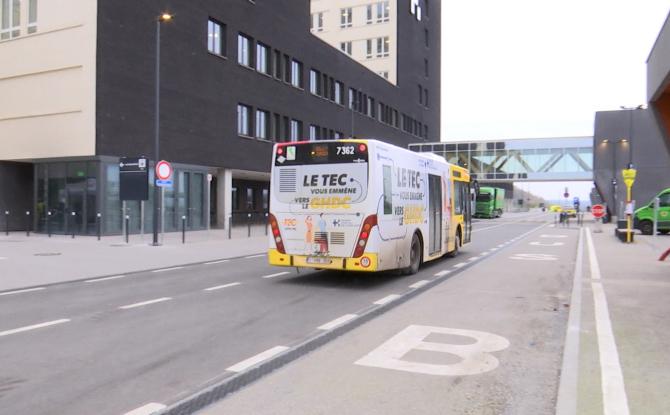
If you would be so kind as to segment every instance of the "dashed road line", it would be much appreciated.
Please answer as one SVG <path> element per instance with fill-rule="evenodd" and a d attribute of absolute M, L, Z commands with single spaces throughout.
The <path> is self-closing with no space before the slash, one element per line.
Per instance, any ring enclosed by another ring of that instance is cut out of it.
<path fill-rule="evenodd" d="M 283 272 L 281 272 L 273 274 L 262 276 L 262 278 L 267 279 L 274 278 L 283 275 L 289 274 L 291 272 L 285 271 Z"/>
<path fill-rule="evenodd" d="M 30 292 L 43 290 L 47 288 L 45 287 L 35 287 L 37 288 L 24 289 L 0 293 L 0 296 L 4 296 L 17 294 Z"/>
<path fill-rule="evenodd" d="M 449 270 L 443 270 L 434 274 L 434 276 L 439 277 L 441 277 L 450 273 L 452 272 Z"/>
<path fill-rule="evenodd" d="M 124 278 L 127 276 L 125 275 L 115 275 L 117 276 L 112 276 L 108 277 L 93 279 L 86 280 L 83 282 L 89 283 L 93 283 L 106 281 L 119 279 Z"/>
<path fill-rule="evenodd" d="M 241 283 L 239 282 L 235 282 L 233 283 L 232 283 L 221 285 L 211 287 L 203 289 L 203 291 L 208 291 L 206 292 L 214 291 L 230 287 L 241 285 Z"/>
<path fill-rule="evenodd" d="M 463 262 L 456 264 L 452 267 L 455 268 L 461 268 L 468 264 L 464 262 Z"/>
<path fill-rule="evenodd" d="M 222 259 L 224 260 L 219 260 L 215 261 L 205 262 L 204 265 L 210 265 L 224 263 L 229 262 L 229 260 L 227 259 Z"/>
<path fill-rule="evenodd" d="M 374 304 L 379 305 L 383 305 L 395 300 L 401 297 L 401 295 L 396 294 L 392 294 L 374 302 Z"/>
<path fill-rule="evenodd" d="M 61 319 L 37 324 L 23 327 L 9 330 L 0 332 L 0 337 L 32 330 L 51 326 L 68 322 L 70 322 L 70 319 Z"/>
<path fill-rule="evenodd" d="M 166 405 L 158 403 L 150 403 L 126 413 L 123 415 L 150 415 L 155 413 L 167 407 Z"/>
<path fill-rule="evenodd" d="M 272 348 L 252 357 L 227 368 L 226 370 L 239 373 L 262 362 L 267 360 L 289 349 L 288 347 L 284 346 L 276 346 Z"/>
<path fill-rule="evenodd" d="M 131 309 L 144 306 L 158 303 L 168 301 L 173 299 L 170 297 L 162 297 L 164 298 L 160 298 L 146 301 L 128 305 L 117 307 L 120 309 Z"/>
<path fill-rule="evenodd" d="M 475 261 L 481 258 L 479 257 L 481 256 L 475 256 L 467 259 L 469 260 L 467 261 Z"/>
<path fill-rule="evenodd" d="M 183 266 L 178 266 L 176 267 L 165 268 L 161 269 L 153 270 L 150 272 L 156 273 L 170 271 L 175 270 L 182 269 L 185 267 Z"/>
<path fill-rule="evenodd" d="M 347 314 L 345 315 L 340 317 L 322 325 L 317 328 L 320 330 L 330 330 L 341 325 L 358 317 L 358 315 L 356 314 Z"/>
<path fill-rule="evenodd" d="M 409 285 L 410 288 L 416 289 L 421 287 L 429 283 L 431 281 L 424 280 L 420 280 L 413 284 Z M 434 275 L 438 276 L 438 274 L 441 274 L 441 272 Z M 447 274 L 442 274 L 445 275 Z"/>
<path fill-rule="evenodd" d="M 244 259 L 249 259 L 263 257 L 267 255 L 265 254 L 256 254 L 258 255 L 253 255 L 244 257 Z"/>

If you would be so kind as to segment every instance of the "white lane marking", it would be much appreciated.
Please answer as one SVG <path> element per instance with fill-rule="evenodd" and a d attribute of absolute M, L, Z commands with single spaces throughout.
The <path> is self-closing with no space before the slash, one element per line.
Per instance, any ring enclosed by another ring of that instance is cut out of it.
<path fill-rule="evenodd" d="M 222 289 L 239 285 L 241 285 L 241 283 L 237 282 L 233 283 L 229 283 L 229 284 L 215 286 L 204 289 L 202 290 L 205 291 L 213 291 Z"/>
<path fill-rule="evenodd" d="M 497 247 L 493 247 L 495 248 L 491 248 L 490 251 L 493 252 L 497 251 L 499 248 Z"/>
<path fill-rule="evenodd" d="M 247 369 L 273 357 L 289 349 L 288 347 L 282 346 L 276 346 L 261 353 L 227 368 L 226 370 L 234 372 L 241 372 Z"/>
<path fill-rule="evenodd" d="M 429 283 L 429 281 L 425 280 L 420 280 L 413 284 L 409 285 L 410 288 L 412 288 L 416 289 L 421 287 Z M 436 276 L 437 276 L 442 273 L 437 273 Z M 445 275 L 447 274 L 442 274 Z M 444 272 L 443 270 L 442 272 Z"/>
<path fill-rule="evenodd" d="M 452 272 L 449 270 L 443 270 L 434 274 L 434 276 L 439 277 L 441 277 L 450 273 Z"/>
<path fill-rule="evenodd" d="M 37 287 L 35 288 L 25 289 L 12 291 L 0 293 L 0 296 L 3 296 L 16 294 L 29 292 L 38 291 L 46 289 L 46 287 Z"/>
<path fill-rule="evenodd" d="M 5 257 L 0 257 L 0 260 L 4 260 L 8 258 Z"/>
<path fill-rule="evenodd" d="M 475 261 L 481 258 L 479 256 L 475 256 L 470 258 L 469 257 L 468 261 Z"/>
<path fill-rule="evenodd" d="M 51 326 L 68 322 L 70 322 L 70 319 L 60 319 L 56 320 L 19 328 L 0 332 L 0 337 L 18 333 L 27 331 L 41 328 Z"/>
<path fill-rule="evenodd" d="M 162 302 L 172 300 L 172 298 L 170 297 L 162 297 L 164 298 L 160 298 L 137 303 L 118 307 L 120 309 L 130 309 L 148 305 Z"/>
<path fill-rule="evenodd" d="M 601 381 L 603 397 L 603 411 L 605 415 L 629 415 L 629 410 L 623 375 L 621 367 L 617 348 L 611 324 L 606 296 L 601 282 L 597 281 L 601 279 L 600 270 L 590 231 L 586 230 L 592 281 L 591 285 L 594 301 L 595 317 L 601 368 Z"/>
<path fill-rule="evenodd" d="M 383 305 L 395 300 L 398 298 L 402 297 L 401 296 L 396 294 L 392 294 L 385 297 L 374 302 L 374 304 L 379 305 Z"/>
<path fill-rule="evenodd" d="M 459 268 L 463 267 L 468 264 L 464 262 L 463 262 L 456 264 L 452 267 L 455 268 Z"/>
<path fill-rule="evenodd" d="M 471 330 L 455 329 L 442 327 L 410 325 L 362 358 L 355 362 L 356 365 L 367 366 L 439 376 L 457 376 L 481 374 L 498 368 L 499 360 L 490 353 L 503 350 L 510 346 L 510 342 L 506 338 L 490 333 Z M 459 357 L 460 362 L 449 364 L 424 363 L 402 359 L 412 350 L 416 350 L 445 353 Z M 425 340 L 433 333 L 446 334 L 476 340 L 471 344 L 454 344 Z"/>
<path fill-rule="evenodd" d="M 176 266 L 178 267 L 174 267 L 159 269 L 151 271 L 152 272 L 154 273 L 163 272 L 175 270 L 181 269 L 185 268 L 182 266 Z"/>
<path fill-rule="evenodd" d="M 498 248 L 500 248 L 504 247 L 505 244 L 503 243 L 504 244 L 500 244 L 496 247 Z"/>
<path fill-rule="evenodd" d="M 229 262 L 228 258 L 223 260 L 221 260 L 206 262 L 203 264 L 207 265 L 219 264 L 222 263 Z"/>
<path fill-rule="evenodd" d="M 577 387 L 579 367 L 579 356 L 581 309 L 582 296 L 583 254 L 583 227 L 579 233 L 577 253 L 570 304 L 570 310 L 566 332 L 562 366 L 556 408 L 556 415 L 573 415 L 577 413 Z"/>
<path fill-rule="evenodd" d="M 330 330 L 341 325 L 358 317 L 358 315 L 356 314 L 347 314 L 345 315 L 340 317 L 322 325 L 317 328 L 320 330 Z"/>
<path fill-rule="evenodd" d="M 555 261 L 559 259 L 556 255 L 548 254 L 537 254 L 531 253 L 529 254 L 519 253 L 509 257 L 509 259 L 517 260 L 538 261 Z"/>
<path fill-rule="evenodd" d="M 535 242 L 530 242 L 529 245 L 538 246 L 550 247 L 561 246 L 565 244 L 562 242 L 558 242 L 546 243 L 534 241 Z"/>
<path fill-rule="evenodd" d="M 89 283 L 93 283 L 105 281 L 114 280 L 124 278 L 127 276 L 125 275 L 116 275 L 118 276 L 113 276 L 95 279 L 92 279 L 86 280 L 83 282 Z"/>
<path fill-rule="evenodd" d="M 485 256 L 489 254 L 489 253 L 488 249 L 487 251 L 484 251 L 479 254 L 480 258 L 482 256 Z"/>
<path fill-rule="evenodd" d="M 167 407 L 166 405 L 158 403 L 150 403 L 143 406 L 126 413 L 123 415 L 150 415 L 155 413 Z"/>
<path fill-rule="evenodd" d="M 568 236 L 569 235 L 559 234 L 543 234 L 539 236 L 542 238 L 567 238 Z"/>
<path fill-rule="evenodd" d="M 276 277 L 283 275 L 289 274 L 291 272 L 285 271 L 283 272 L 281 272 L 273 274 L 262 276 L 262 278 L 267 279 L 273 278 Z"/>
<path fill-rule="evenodd" d="M 263 257 L 267 255 L 265 254 L 256 254 L 258 255 L 253 255 L 244 257 L 244 259 L 250 259 L 254 258 Z"/>

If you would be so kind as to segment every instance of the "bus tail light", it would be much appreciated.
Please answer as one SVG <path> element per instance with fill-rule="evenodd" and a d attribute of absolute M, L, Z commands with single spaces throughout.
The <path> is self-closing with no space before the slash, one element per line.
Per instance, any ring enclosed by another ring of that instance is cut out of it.
<path fill-rule="evenodd" d="M 353 256 L 355 259 L 363 255 L 369 236 L 373 227 L 377 225 L 377 215 L 375 214 L 367 217 L 364 221 L 356 244 Z"/>
<path fill-rule="evenodd" d="M 279 228 L 278 223 L 274 215 L 270 213 L 269 218 L 271 229 L 274 241 L 277 249 L 280 253 L 284 254 L 286 253 L 284 247 L 283 240 L 281 236 L 281 233 Z"/>

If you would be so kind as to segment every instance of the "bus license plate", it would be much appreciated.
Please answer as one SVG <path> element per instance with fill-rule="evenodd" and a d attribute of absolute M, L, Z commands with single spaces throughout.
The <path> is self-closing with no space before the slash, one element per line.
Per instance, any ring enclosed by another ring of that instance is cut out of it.
<path fill-rule="evenodd" d="M 331 264 L 332 260 L 328 258 L 318 257 L 307 257 L 305 262 L 312 264 Z"/>

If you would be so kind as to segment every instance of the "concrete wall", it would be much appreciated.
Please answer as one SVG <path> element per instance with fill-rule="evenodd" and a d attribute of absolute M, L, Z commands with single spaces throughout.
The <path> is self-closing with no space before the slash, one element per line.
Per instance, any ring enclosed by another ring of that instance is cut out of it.
<path fill-rule="evenodd" d="M 595 117 L 594 140 L 594 180 L 609 207 L 616 206 L 617 215 L 620 208 L 620 202 L 625 201 L 626 191 L 621 172 L 631 160 L 638 172 L 632 195 L 638 207 L 649 202 L 654 195 L 662 189 L 670 187 L 670 149 L 665 141 L 651 109 L 633 110 L 597 112 Z M 613 177 L 617 180 L 616 191 L 612 183 Z"/>
<path fill-rule="evenodd" d="M 38 2 L 36 33 L 27 34 L 28 0 L 23 0 L 22 5 L 22 21 L 21 36 L 0 42 L 0 104 L 0 160 L 26 160 L 46 157 L 85 156 L 95 154 L 95 63 L 97 0 L 66 0 Z"/>
<path fill-rule="evenodd" d="M 33 165 L 28 163 L 8 162 L 0 162 L 0 232 L 4 232 L 6 227 L 5 220 L 5 211 L 10 211 L 9 222 L 9 227 L 10 231 L 25 230 L 26 222 L 25 211 L 31 211 L 31 215 L 34 215 L 32 191 L 25 191 L 33 189 Z"/>

